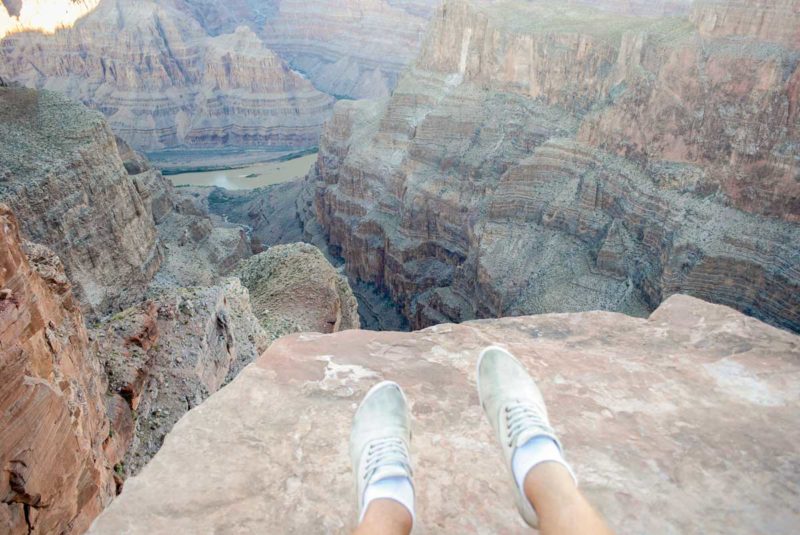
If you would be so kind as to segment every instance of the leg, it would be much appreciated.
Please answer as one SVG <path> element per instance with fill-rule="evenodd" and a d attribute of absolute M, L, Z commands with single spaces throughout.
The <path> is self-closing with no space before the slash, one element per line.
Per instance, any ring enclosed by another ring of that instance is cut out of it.
<path fill-rule="evenodd" d="M 611 535 L 612 533 L 602 518 L 587 501 L 576 486 L 571 474 L 561 464 L 546 462 L 536 466 L 528 472 L 524 482 L 525 495 L 533 505 L 539 517 L 539 528 L 542 535 Z"/>
<path fill-rule="evenodd" d="M 545 535 L 611 535 L 610 530 L 577 489 L 577 481 L 563 455 L 563 449 L 550 423 L 545 404 L 537 385 L 519 361 L 501 347 L 489 347 L 482 352 L 478 362 L 477 377 L 480 402 L 500 442 L 505 460 L 513 479 L 517 506 L 523 518 L 531 527 L 540 528 Z"/>
<path fill-rule="evenodd" d="M 363 520 L 352 535 L 409 535 L 412 527 L 412 517 L 406 508 L 395 501 L 390 499 L 378 499 L 371 502 L 364 516 Z"/>
<path fill-rule="evenodd" d="M 355 535 L 409 535 L 413 523 L 414 505 L 414 493 L 408 449 L 411 435 L 411 421 L 407 401 L 399 385 L 391 382 L 382 382 L 372 388 L 367 394 L 357 410 L 353 420 L 350 439 L 350 455 L 356 478 L 359 516 L 359 527 L 355 530 Z"/>

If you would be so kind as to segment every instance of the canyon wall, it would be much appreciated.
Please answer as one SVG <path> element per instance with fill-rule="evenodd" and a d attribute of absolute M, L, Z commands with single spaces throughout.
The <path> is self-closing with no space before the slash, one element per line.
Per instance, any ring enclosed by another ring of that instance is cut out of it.
<path fill-rule="evenodd" d="M 142 292 L 160 266 L 163 253 L 159 245 L 150 203 L 146 202 L 136 182 L 130 178 L 117 149 L 114 135 L 102 115 L 56 93 L 0 87 L 0 201 L 8 203 L 17 214 L 25 238 L 51 247 L 61 258 L 78 297 L 87 312 L 99 313 L 131 302 L 135 295 Z"/>
<path fill-rule="evenodd" d="M 428 21 L 439 1 L 435 0 L 328 0 L 313 2 L 298 0 L 279 0 L 274 16 L 267 21 L 264 30 L 264 38 L 268 45 L 288 61 L 293 67 L 306 74 L 316 87 L 330 94 L 351 98 L 370 98 L 388 96 L 397 83 L 399 73 L 414 57 L 423 38 Z"/>
<path fill-rule="evenodd" d="M 686 293 L 731 306 L 788 329 L 800 330 L 800 182 L 797 48 L 761 39 L 758 31 L 732 37 L 708 35 L 686 17 L 634 18 L 583 7 L 562 8 L 545 2 L 503 2 L 484 6 L 455 0 L 446 2 L 433 21 L 426 44 L 389 99 L 364 102 L 339 102 L 323 133 L 318 162 L 308 179 L 315 190 L 315 216 L 352 278 L 376 284 L 396 300 L 415 328 L 448 321 L 543 312 L 603 309 L 645 315 L 672 293 Z M 795 27 L 790 18 L 781 22 L 788 33 Z"/>
<path fill-rule="evenodd" d="M 795 0 L 696 0 L 691 13 L 691 18 L 698 28 L 702 35 L 710 37 L 743 36 L 754 36 L 763 41 L 779 43 L 795 49 L 800 48 L 800 8 Z"/>
<path fill-rule="evenodd" d="M 116 488 L 112 468 L 118 458 L 111 439 L 109 420 L 106 414 L 106 378 L 102 367 L 90 349 L 90 342 L 83 318 L 59 259 L 45 247 L 21 241 L 19 223 L 7 205 L 0 203 L 0 430 L 0 531 L 7 534 L 83 532 L 115 494 Z"/>
<path fill-rule="evenodd" d="M 245 25 L 231 28 L 230 32 L 212 37 L 191 14 L 190 6 L 179 0 L 166 2 L 117 0 L 105 0 L 73 26 L 48 35 L 33 31 L 13 33 L 4 38 L 0 47 L 0 77 L 34 87 L 60 91 L 104 113 L 115 131 L 137 149 L 152 151 L 172 147 L 289 150 L 316 145 L 321 124 L 330 112 L 333 98 L 315 89 L 310 82 L 292 70 Z"/>
<path fill-rule="evenodd" d="M 153 152 L 179 148 L 162 156 L 169 165 L 180 167 L 222 164 L 317 146 L 322 123 L 330 115 L 335 96 L 351 98 L 386 96 L 394 88 L 400 71 L 413 59 L 438 0 L 331 0 L 320 2 L 236 0 L 222 4 L 205 0 L 110 0 L 83 2 L 59 15 L 60 11 L 34 0 L 16 6 L 0 7 L 0 79 L 64 93 L 105 114 L 114 130 L 136 149 Z"/>
<path fill-rule="evenodd" d="M 102 115 L 56 93 L 4 87 L 0 91 L 0 198 L 17 207 L 19 221 L 5 204 L 0 205 L 0 467 L 0 531 L 14 533 L 82 533 L 97 514 L 156 453 L 177 419 L 232 379 L 282 332 L 283 324 L 262 324 L 251 309 L 250 294 L 237 277 L 227 277 L 242 260 L 252 256 L 250 236 L 244 227 L 210 215 L 195 191 L 175 188 L 139 154 L 112 133 Z M 317 250 L 312 264 L 308 254 L 281 259 L 279 274 L 261 273 L 254 277 L 270 291 L 270 313 L 279 318 L 298 317 L 297 301 L 303 303 L 302 317 L 319 320 L 301 326 L 329 332 L 358 327 L 354 299 L 346 282 Z M 65 261 L 42 245 L 21 244 L 19 234 L 49 243 Z M 285 274 L 303 274 L 310 284 L 300 285 Z M 84 324 L 81 306 L 92 312 L 89 325 Z M 73 298 L 71 280 L 77 281 Z"/>

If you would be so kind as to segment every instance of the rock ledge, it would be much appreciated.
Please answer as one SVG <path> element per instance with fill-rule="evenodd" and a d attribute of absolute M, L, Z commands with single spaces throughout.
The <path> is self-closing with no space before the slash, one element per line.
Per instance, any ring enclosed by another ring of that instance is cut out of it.
<path fill-rule="evenodd" d="M 800 523 L 800 507 L 797 502 L 800 377 L 800 338 L 724 307 L 674 295 L 646 320 L 605 312 L 533 316 L 439 326 L 413 333 L 350 331 L 329 335 L 298 334 L 282 338 L 233 382 L 179 420 L 160 451 L 95 523 L 90 533 L 336 533 L 352 528 L 355 515 L 351 474 L 346 453 L 350 421 L 357 402 L 374 382 L 386 378 L 404 384 L 412 404 L 415 435 L 412 447 L 418 495 L 418 533 L 527 533 L 516 513 L 501 458 L 476 400 L 474 366 L 479 347 L 500 341 L 518 355 L 539 380 L 554 422 L 585 490 L 619 533 L 792 533 Z"/>

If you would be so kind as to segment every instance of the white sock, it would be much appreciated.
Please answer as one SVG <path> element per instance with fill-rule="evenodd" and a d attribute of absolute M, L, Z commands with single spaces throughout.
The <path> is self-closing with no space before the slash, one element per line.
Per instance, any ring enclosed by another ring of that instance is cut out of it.
<path fill-rule="evenodd" d="M 512 460 L 512 471 L 516 482 L 520 490 L 524 493 L 524 481 L 529 471 L 539 464 L 546 462 L 556 462 L 564 466 L 568 470 L 577 486 L 577 481 L 571 468 L 565 460 L 556 442 L 549 437 L 545 436 L 537 436 L 529 440 L 515 450 Z"/>
<path fill-rule="evenodd" d="M 415 519 L 414 504 L 414 491 L 412 483 L 408 477 L 397 476 L 399 477 L 392 477 L 384 478 L 369 484 L 365 490 L 363 504 L 363 509 L 360 515 L 359 522 L 362 521 L 371 501 L 378 499 L 391 499 L 403 505 L 409 512 L 412 518 L 412 523 Z"/>

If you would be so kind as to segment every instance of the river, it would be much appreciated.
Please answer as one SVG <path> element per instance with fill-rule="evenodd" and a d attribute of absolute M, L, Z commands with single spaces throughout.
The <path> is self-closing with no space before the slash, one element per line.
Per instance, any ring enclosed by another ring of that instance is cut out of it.
<path fill-rule="evenodd" d="M 317 158 L 317 154 L 310 154 L 289 160 L 262 163 L 236 169 L 182 173 L 167 176 L 175 186 L 216 186 L 232 190 L 250 189 L 289 181 L 295 178 L 305 176 L 313 166 Z"/>

